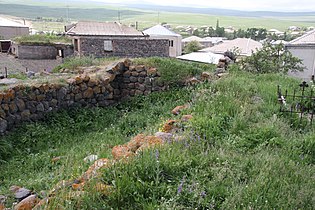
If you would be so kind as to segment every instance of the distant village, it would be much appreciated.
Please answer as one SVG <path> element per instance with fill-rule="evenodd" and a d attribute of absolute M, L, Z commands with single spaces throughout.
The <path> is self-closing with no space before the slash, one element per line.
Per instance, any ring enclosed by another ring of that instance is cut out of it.
<path fill-rule="evenodd" d="M 137 30 L 137 24 L 133 24 L 128 26 L 117 22 L 103 22 L 81 21 L 65 26 L 64 32 L 56 35 L 68 37 L 70 43 L 60 42 L 45 43 L 41 42 L 15 41 L 17 37 L 31 34 L 30 29 L 27 25 L 0 18 L 0 52 L 13 54 L 18 59 L 35 59 L 33 60 L 64 58 L 74 56 L 115 57 L 149 57 L 153 56 L 166 57 L 172 57 L 184 60 L 206 63 L 218 64 L 224 53 L 230 51 L 238 54 L 238 56 L 251 56 L 253 53 L 262 48 L 264 43 L 278 44 L 282 44 L 295 56 L 301 59 L 306 68 L 304 72 L 292 73 L 292 75 L 301 78 L 309 78 L 314 75 L 315 55 L 315 31 L 314 27 L 302 28 L 295 26 L 289 26 L 286 32 L 275 29 L 254 28 L 242 29 L 235 29 L 231 26 L 225 28 L 220 26 L 218 19 L 216 27 L 206 26 L 197 27 L 189 26 L 177 26 L 173 28 L 170 24 L 164 23 L 153 26 L 142 31 Z"/>

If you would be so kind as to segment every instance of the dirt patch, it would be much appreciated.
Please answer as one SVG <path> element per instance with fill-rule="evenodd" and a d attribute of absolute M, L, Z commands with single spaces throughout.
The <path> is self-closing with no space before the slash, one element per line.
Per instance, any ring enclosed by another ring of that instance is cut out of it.
<path fill-rule="evenodd" d="M 15 58 L 13 55 L 11 55 L 4 53 L 0 53 L 0 72 L 4 73 L 4 70 L 6 66 L 8 70 L 8 74 L 14 74 L 22 72 L 25 72 L 26 68 L 31 71 L 37 72 L 41 72 L 45 69 L 48 71 L 50 71 L 55 67 L 61 64 L 63 59 L 59 58 L 54 60 L 28 60 Z"/>

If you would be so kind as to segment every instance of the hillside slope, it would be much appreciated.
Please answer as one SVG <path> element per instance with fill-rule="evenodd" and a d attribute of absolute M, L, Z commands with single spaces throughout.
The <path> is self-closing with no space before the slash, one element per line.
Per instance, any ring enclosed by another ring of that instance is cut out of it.
<path fill-rule="evenodd" d="M 124 144 L 140 133 L 149 135 L 164 129 L 163 125 L 168 119 L 178 120 L 185 114 L 190 114 L 194 117 L 191 121 L 177 124 L 178 129 L 173 134 L 175 139 L 170 139 L 165 145 L 146 150 L 129 161 L 120 161 L 110 167 L 103 168 L 97 180 L 110 187 L 110 192 L 99 191 L 86 186 L 84 190 L 67 188 L 57 192 L 48 205 L 52 209 L 60 208 L 71 209 L 183 209 L 191 208 L 204 209 L 208 208 L 225 209 L 313 209 L 315 205 L 315 136 L 314 127 L 308 126 L 301 127 L 291 122 L 287 117 L 278 112 L 277 85 L 292 89 L 298 86 L 298 81 L 284 76 L 271 74 L 257 75 L 242 72 L 235 66 L 230 69 L 230 75 L 212 82 L 184 88 L 175 88 L 166 92 L 152 94 L 146 97 L 137 97 L 128 102 L 109 108 L 84 109 L 58 113 L 51 116 L 44 121 L 23 126 L 8 136 L 1 137 L 2 143 L 11 148 L 11 157 L 1 164 L 0 183 L 0 194 L 8 194 L 8 188 L 12 185 L 19 185 L 37 192 L 44 190 L 42 197 L 62 180 L 73 180 L 89 168 L 90 164 L 83 161 L 84 157 L 94 154 L 101 158 L 112 158 L 111 152 L 114 145 Z M 173 107 L 189 103 L 189 107 L 176 116 L 170 114 Z M 160 60 L 160 67 L 170 63 Z M 56 163 L 50 160 L 55 157 L 61 157 Z M 150 60 L 145 62 L 153 64 Z"/>

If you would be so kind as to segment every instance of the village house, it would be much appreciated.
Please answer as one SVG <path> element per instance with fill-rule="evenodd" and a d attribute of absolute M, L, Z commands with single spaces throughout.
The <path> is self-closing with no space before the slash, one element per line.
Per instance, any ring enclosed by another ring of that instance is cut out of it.
<path fill-rule="evenodd" d="M 77 23 L 66 27 L 66 35 L 72 37 L 75 55 L 82 56 L 109 57 L 109 56 L 126 57 L 148 57 L 152 56 L 169 57 L 169 39 L 151 39 L 150 36 L 143 33 L 131 27 L 115 22 L 101 22 L 81 21 Z"/>
<path fill-rule="evenodd" d="M 29 34 L 29 27 L 25 25 L 23 25 L 17 22 L 13 21 L 0 17 L 0 40 L 9 40 L 15 37 Z"/>
<path fill-rule="evenodd" d="M 144 34 L 150 36 L 150 38 L 155 39 L 167 39 L 168 41 L 169 51 L 169 55 L 170 57 L 174 57 L 178 56 L 182 54 L 182 47 L 181 43 L 182 39 L 182 36 L 172 31 L 165 27 L 160 25 L 157 25 L 143 31 Z"/>
<path fill-rule="evenodd" d="M 262 44 L 261 43 L 249 38 L 236 38 L 238 39 L 231 40 L 227 40 L 225 41 L 221 44 L 216 45 L 212 47 L 206 48 L 199 51 L 202 52 L 211 52 L 217 54 L 222 54 L 222 55 L 227 51 L 232 51 L 236 50 L 239 51 L 241 57 L 242 56 L 251 56 L 253 52 L 256 52 L 257 50 L 262 48 Z"/>
<path fill-rule="evenodd" d="M 290 51 L 293 55 L 301 59 L 302 59 L 303 65 L 304 67 L 305 65 L 305 70 L 301 72 L 289 72 L 289 75 L 299 78 L 303 79 L 301 80 L 309 81 L 311 78 L 315 73 L 315 30 L 313 30 L 293 40 L 287 44 L 286 45 L 286 49 Z"/>

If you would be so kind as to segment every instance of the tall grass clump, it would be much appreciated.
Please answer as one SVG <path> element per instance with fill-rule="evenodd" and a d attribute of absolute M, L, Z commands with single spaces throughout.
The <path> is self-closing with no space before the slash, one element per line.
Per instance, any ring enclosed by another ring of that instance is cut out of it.
<path fill-rule="evenodd" d="M 204 71 L 214 71 L 215 66 L 211 64 L 203 64 L 184 61 L 181 61 L 177 59 L 173 58 L 166 58 L 152 57 L 150 58 L 141 58 L 135 59 L 133 60 L 135 64 L 140 64 L 144 65 L 148 67 L 156 67 L 161 75 L 161 80 L 167 84 L 171 86 L 176 86 L 179 84 L 183 83 L 187 79 L 194 76 L 199 75 Z"/>
<path fill-rule="evenodd" d="M 83 56 L 81 57 L 73 57 L 65 58 L 64 62 L 53 69 L 52 71 L 56 73 L 60 71 L 62 69 L 75 70 L 79 67 L 83 67 L 94 66 L 110 64 L 110 63 L 118 60 L 120 59 L 115 57 L 103 58 L 96 58 L 93 56 Z"/>

